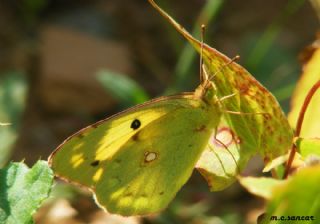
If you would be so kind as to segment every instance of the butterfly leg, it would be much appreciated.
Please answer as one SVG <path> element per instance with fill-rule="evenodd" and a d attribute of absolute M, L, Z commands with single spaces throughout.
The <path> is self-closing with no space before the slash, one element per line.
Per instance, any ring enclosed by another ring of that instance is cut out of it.
<path fill-rule="evenodd" d="M 233 97 L 239 94 L 238 92 L 236 93 L 235 93 L 225 96 L 222 97 L 218 100 L 221 102 L 225 100 Z"/>
<path fill-rule="evenodd" d="M 266 112 L 249 112 L 233 111 L 225 110 L 221 110 L 222 113 L 225 113 L 239 115 L 270 115 L 270 113 Z"/>
<path fill-rule="evenodd" d="M 266 114 L 270 115 L 270 113 L 264 112 L 243 112 L 235 111 L 223 110 L 222 108 L 221 112 L 226 113 L 240 115 L 266 115 Z M 229 95 L 221 97 L 219 100 L 221 102 L 228 99 L 238 95 L 241 92 L 235 92 L 237 93 L 233 93 Z"/>

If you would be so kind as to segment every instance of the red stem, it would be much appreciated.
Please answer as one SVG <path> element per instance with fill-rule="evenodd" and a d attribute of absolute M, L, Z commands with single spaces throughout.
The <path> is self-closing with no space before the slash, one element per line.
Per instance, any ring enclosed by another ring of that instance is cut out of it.
<path fill-rule="evenodd" d="M 315 83 L 309 91 L 307 95 L 301 108 L 296 126 L 296 131 L 295 129 L 294 137 L 296 137 L 300 136 L 300 134 L 304 118 L 306 111 L 311 100 L 315 93 L 320 87 L 320 80 L 316 83 Z M 288 177 L 289 173 L 296 151 L 296 146 L 293 142 L 289 157 L 286 167 L 284 178 L 285 179 Z"/>

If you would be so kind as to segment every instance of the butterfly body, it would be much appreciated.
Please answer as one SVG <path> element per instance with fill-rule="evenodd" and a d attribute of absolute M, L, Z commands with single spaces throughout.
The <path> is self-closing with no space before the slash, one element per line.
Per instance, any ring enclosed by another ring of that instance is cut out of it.
<path fill-rule="evenodd" d="M 87 187 L 94 192 L 97 202 L 109 212 L 127 216 L 132 215 L 142 215 L 157 212 L 165 208 L 189 178 L 196 163 L 207 144 L 211 134 L 218 124 L 221 116 L 220 103 L 215 94 L 215 86 L 211 81 L 205 80 L 194 92 L 165 97 L 161 97 L 129 109 L 81 130 L 64 141 L 52 154 L 49 159 L 49 163 L 57 176 L 67 180 Z"/>

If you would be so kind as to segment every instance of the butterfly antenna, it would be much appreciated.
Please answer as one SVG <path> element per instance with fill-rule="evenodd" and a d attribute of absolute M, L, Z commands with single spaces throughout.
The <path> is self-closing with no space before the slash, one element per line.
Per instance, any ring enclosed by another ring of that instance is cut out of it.
<path fill-rule="evenodd" d="M 204 40 L 205 28 L 206 28 L 204 24 L 202 24 L 201 27 L 201 42 L 200 57 L 200 80 L 201 84 L 209 77 L 204 78 L 203 65 L 203 54 Z"/>
<path fill-rule="evenodd" d="M 226 67 L 233 63 L 234 62 L 240 59 L 240 57 L 241 56 L 237 55 L 234 57 L 228 62 L 222 66 L 221 66 L 219 70 L 218 70 L 211 76 L 209 80 L 212 81 L 213 78 Z"/>

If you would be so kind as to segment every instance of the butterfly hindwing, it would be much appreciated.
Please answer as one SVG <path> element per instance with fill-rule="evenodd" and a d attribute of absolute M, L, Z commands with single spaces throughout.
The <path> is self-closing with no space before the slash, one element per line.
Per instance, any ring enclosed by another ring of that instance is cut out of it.
<path fill-rule="evenodd" d="M 136 215 L 156 212 L 166 207 L 178 191 L 190 176 L 195 165 L 206 145 L 212 131 L 219 121 L 219 116 L 215 113 L 216 109 L 197 98 L 192 94 L 181 95 L 161 98 L 133 108 L 87 128 L 67 139 L 56 151 L 50 159 L 51 165 L 57 175 L 63 178 L 90 188 L 95 193 L 98 203 L 110 212 L 125 215 Z"/>

